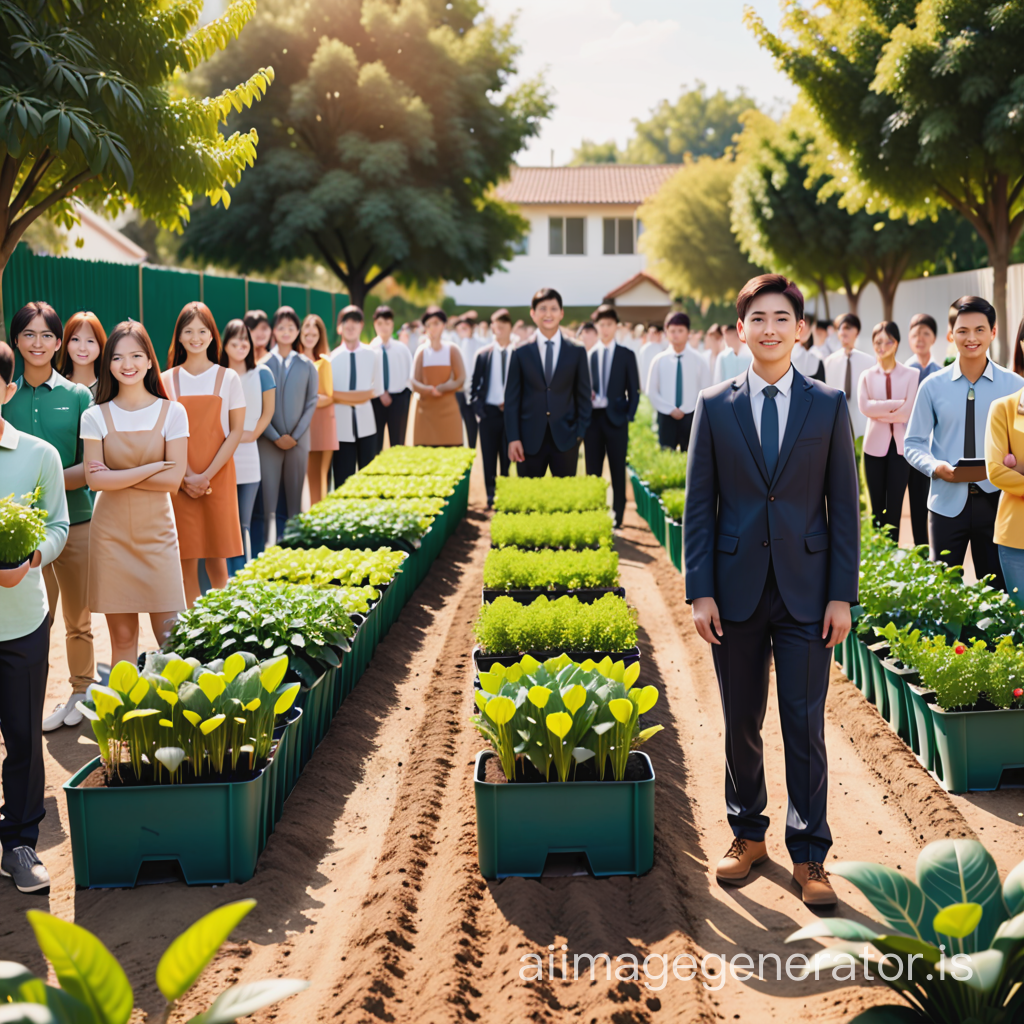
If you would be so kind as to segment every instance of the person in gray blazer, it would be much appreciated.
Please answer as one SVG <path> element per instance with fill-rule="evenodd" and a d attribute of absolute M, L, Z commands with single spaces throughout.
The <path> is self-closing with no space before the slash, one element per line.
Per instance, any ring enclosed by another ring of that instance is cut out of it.
<path fill-rule="evenodd" d="M 315 364 L 298 351 L 300 320 L 294 309 L 283 305 L 275 314 L 272 323 L 272 350 L 265 363 L 276 381 L 276 400 L 274 414 L 264 433 L 258 440 L 264 513 L 267 530 L 267 547 L 276 541 L 276 512 L 280 490 L 283 483 L 288 518 L 300 513 L 302 496 L 310 445 L 309 430 L 317 402 L 318 378 Z"/>

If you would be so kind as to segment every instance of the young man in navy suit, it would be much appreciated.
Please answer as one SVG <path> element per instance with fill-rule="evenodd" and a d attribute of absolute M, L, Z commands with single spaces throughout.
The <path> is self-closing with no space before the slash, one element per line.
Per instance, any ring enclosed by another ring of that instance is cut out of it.
<path fill-rule="evenodd" d="M 621 528 L 626 504 L 626 462 L 628 442 L 628 427 L 635 415 L 639 400 L 640 388 L 636 356 L 632 350 L 616 343 L 615 336 L 620 321 L 615 306 L 604 304 L 597 309 L 594 317 L 600 341 L 588 353 L 592 391 L 592 417 L 584 439 L 586 471 L 588 475 L 601 476 L 607 454 L 612 486 L 615 526 Z"/>
<path fill-rule="evenodd" d="M 561 296 L 554 288 L 544 288 L 535 293 L 531 302 L 531 316 L 538 330 L 533 338 L 513 349 L 506 383 L 504 415 L 509 458 L 519 464 L 518 476 L 543 477 L 549 468 L 553 477 L 576 476 L 579 446 L 592 417 L 591 385 L 586 352 L 583 346 L 563 336 L 560 327 L 564 312 Z"/>
<path fill-rule="evenodd" d="M 715 871 L 720 882 L 737 883 L 768 856 L 764 839 L 768 823 L 761 733 L 767 702 L 770 659 L 774 656 L 789 800 L 785 839 L 804 902 L 815 905 L 835 904 L 836 898 L 823 865 L 833 841 L 827 822 L 827 763 L 824 736 L 824 711 L 832 648 L 847 636 L 858 589 L 860 516 L 858 478 L 845 393 L 797 373 L 790 360 L 803 319 L 803 295 L 789 279 L 772 273 L 749 280 L 737 296 L 738 329 L 753 358 L 746 375 L 705 389 L 698 398 L 689 450 L 684 527 L 687 597 L 698 633 L 712 646 L 725 717 L 727 814 L 735 839 Z"/>
<path fill-rule="evenodd" d="M 476 355 L 471 371 L 471 405 L 478 423 L 481 453 L 488 509 L 493 507 L 498 468 L 501 476 L 507 476 L 510 466 L 504 420 L 504 399 L 510 358 L 512 353 L 512 324 L 510 312 L 502 307 L 492 314 L 490 320 L 494 341 L 481 349 Z"/>

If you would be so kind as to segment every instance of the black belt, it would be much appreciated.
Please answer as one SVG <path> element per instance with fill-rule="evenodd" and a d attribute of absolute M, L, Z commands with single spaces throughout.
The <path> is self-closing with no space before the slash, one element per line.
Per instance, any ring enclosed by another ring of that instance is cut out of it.
<path fill-rule="evenodd" d="M 978 483 L 969 483 L 969 495 L 983 495 L 988 496 L 988 492 L 983 490 Z"/>

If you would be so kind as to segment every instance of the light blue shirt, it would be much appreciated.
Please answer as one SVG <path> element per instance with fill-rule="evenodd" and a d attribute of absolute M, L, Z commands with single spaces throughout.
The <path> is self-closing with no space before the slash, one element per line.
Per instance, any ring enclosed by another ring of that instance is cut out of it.
<path fill-rule="evenodd" d="M 907 359 L 904 365 L 917 369 L 919 372 L 919 385 L 935 372 L 942 370 L 944 366 L 932 359 L 926 366 L 922 365 L 917 355 L 913 355 Z"/>
<path fill-rule="evenodd" d="M 949 482 L 932 477 L 936 466 L 941 461 L 953 466 L 964 456 L 965 414 L 970 381 L 962 374 L 958 357 L 953 364 L 931 374 L 919 387 L 904 442 L 905 458 L 914 468 L 931 478 L 928 509 L 941 515 L 953 518 L 963 511 L 967 501 L 969 484 Z M 992 402 L 1020 390 L 1024 382 L 1021 377 L 989 360 L 982 375 L 974 385 L 976 457 L 984 457 L 986 423 Z M 991 494 L 997 488 L 986 479 L 977 485 Z"/>
<path fill-rule="evenodd" d="M 735 353 L 728 347 L 717 356 L 713 376 L 713 385 L 738 376 L 743 373 L 752 361 L 751 353 L 745 345 L 739 353 Z"/>

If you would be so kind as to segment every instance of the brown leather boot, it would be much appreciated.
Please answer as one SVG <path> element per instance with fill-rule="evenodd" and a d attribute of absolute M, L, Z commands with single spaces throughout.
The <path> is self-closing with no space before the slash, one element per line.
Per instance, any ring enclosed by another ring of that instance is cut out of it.
<path fill-rule="evenodd" d="M 736 837 L 723 859 L 719 863 L 716 869 L 716 877 L 720 882 L 735 883 L 745 880 L 749 874 L 752 867 L 760 864 L 768 859 L 765 841 L 757 841 Z"/>
<path fill-rule="evenodd" d="M 837 897 L 829 880 L 829 874 L 820 862 L 810 861 L 793 865 L 793 880 L 801 887 L 804 904 L 819 906 L 824 905 L 833 905 L 837 903 Z"/>

